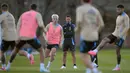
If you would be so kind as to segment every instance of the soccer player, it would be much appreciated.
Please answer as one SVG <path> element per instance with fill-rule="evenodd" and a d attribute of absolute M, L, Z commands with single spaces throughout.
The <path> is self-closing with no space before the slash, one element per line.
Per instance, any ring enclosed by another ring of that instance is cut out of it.
<path fill-rule="evenodd" d="M 77 69 L 76 62 L 75 49 L 75 34 L 74 30 L 75 28 L 75 24 L 72 24 L 71 20 L 71 16 L 66 16 L 66 22 L 63 27 L 64 36 L 63 49 L 63 66 L 60 68 L 62 69 L 66 68 L 66 63 L 67 51 L 70 50 L 71 52 L 71 53 L 73 60 L 73 68 L 76 69 Z"/>
<path fill-rule="evenodd" d="M 40 13 L 36 11 L 37 7 L 37 6 L 36 4 L 32 4 L 29 11 L 26 12 L 22 14 L 20 18 L 19 19 L 17 26 L 17 29 L 19 41 L 16 45 L 15 49 L 13 51 L 10 59 L 6 68 L 6 70 L 9 70 L 11 66 L 11 64 L 15 58 L 18 52 L 22 47 L 23 45 L 27 43 L 29 44 L 34 48 L 40 53 L 40 63 L 41 61 L 40 66 L 40 72 L 47 72 L 47 71 L 44 66 L 44 54 L 43 50 L 44 50 L 39 42 L 35 40 L 37 27 L 39 26 L 41 29 L 45 30 L 44 27 L 44 26 L 41 14 Z"/>
<path fill-rule="evenodd" d="M 83 61 L 86 67 L 87 67 L 86 72 L 87 73 L 98 73 L 100 72 L 96 69 L 98 68 L 93 67 L 91 60 L 89 58 L 90 56 L 88 55 L 88 51 L 92 49 L 94 45 L 94 42 L 98 41 L 99 37 L 99 32 L 104 25 L 104 23 L 101 16 L 100 12 L 94 7 L 91 4 L 91 0 L 81 0 L 82 4 L 82 5 L 77 8 L 76 13 L 76 26 L 75 30 L 76 32 L 80 32 L 80 54 L 81 58 Z"/>
<path fill-rule="evenodd" d="M 54 61 L 54 57 L 56 53 L 56 51 L 59 47 L 60 46 L 61 46 L 63 39 L 63 31 L 62 26 L 58 23 L 59 17 L 57 14 L 54 14 L 50 17 L 52 18 L 52 22 L 49 23 L 46 27 L 46 35 L 47 45 L 46 54 L 46 58 L 49 57 L 50 57 L 50 60 L 48 61 L 47 70 L 49 71 L 51 63 Z"/>
<path fill-rule="evenodd" d="M 117 64 L 115 68 L 112 70 L 117 70 L 115 71 L 120 70 L 120 66 L 121 58 L 120 50 L 122 46 L 125 39 L 126 39 L 127 33 L 129 29 L 129 17 L 124 11 L 124 6 L 123 5 L 119 5 L 118 4 L 117 9 L 118 16 L 116 20 L 116 24 L 115 31 L 107 37 L 102 40 L 102 41 L 95 50 L 91 51 L 89 51 L 89 54 L 92 55 L 96 55 L 100 49 L 101 50 L 107 43 L 113 44 L 111 43 L 115 43 L 117 47 L 116 51 L 117 57 Z"/>
<path fill-rule="evenodd" d="M 1 53 L 2 66 L 2 70 L 5 70 L 6 65 L 5 61 L 6 63 L 5 59 L 5 55 L 4 54 L 8 49 L 10 45 L 12 50 L 13 48 L 14 50 L 15 44 L 16 39 L 17 41 L 17 37 L 15 25 L 15 20 L 13 16 L 10 12 L 8 12 L 9 7 L 8 4 L 2 4 L 1 6 L 2 14 L 0 16 L 0 23 L 2 27 L 3 31 L 0 33 L 4 33 L 2 34 L 2 38 Z M 25 55 L 26 53 L 26 52 L 21 50 L 19 53 L 22 55 Z"/>
<path fill-rule="evenodd" d="M 2 70 L 5 70 L 5 65 L 6 67 L 5 61 L 6 63 L 5 59 L 5 55 L 4 54 L 8 49 L 11 45 L 11 50 L 14 49 L 16 43 L 15 43 L 17 39 L 17 35 L 16 30 L 15 20 L 13 16 L 10 12 L 8 12 L 9 7 L 8 4 L 2 4 L 1 8 L 2 12 L 2 15 L 0 15 L 0 18 L 3 31 L 0 33 L 4 33 L 2 35 L 2 39 L 1 52 L 2 58 L 1 56 L 2 62 Z M 29 58 L 27 59 L 29 59 L 31 64 L 35 63 L 34 62 L 33 59 L 33 55 L 31 55 L 29 54 L 28 56 L 28 53 L 22 50 L 20 50 L 19 53 L 19 55 L 25 56 Z"/>

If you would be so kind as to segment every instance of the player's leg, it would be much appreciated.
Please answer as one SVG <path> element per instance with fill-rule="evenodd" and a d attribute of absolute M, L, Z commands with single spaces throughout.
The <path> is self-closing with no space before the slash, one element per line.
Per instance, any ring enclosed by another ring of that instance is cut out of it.
<path fill-rule="evenodd" d="M 30 60 L 30 64 L 33 65 L 35 63 L 34 58 L 35 57 L 31 54 L 30 54 L 27 52 L 21 49 L 22 50 L 18 50 L 20 51 L 18 52 L 20 56 L 24 56 L 28 58 Z"/>
<path fill-rule="evenodd" d="M 97 68 L 98 66 L 98 58 L 97 54 L 94 56 L 90 56 L 91 58 L 92 63 L 93 61 L 93 66 Z M 94 50 L 98 45 L 98 42 L 96 40 L 93 45 L 93 48 L 90 50 Z"/>
<path fill-rule="evenodd" d="M 33 65 L 35 63 L 33 54 L 30 53 L 32 52 L 28 53 L 28 49 L 32 50 L 31 49 L 33 48 L 23 48 L 21 49 L 20 49 L 18 53 L 19 53 L 20 56 L 24 56 L 28 58 L 30 60 L 30 64 Z"/>
<path fill-rule="evenodd" d="M 98 59 L 97 55 L 93 56 L 90 56 L 91 58 L 92 63 L 93 61 L 93 66 L 96 68 L 98 68 Z"/>
<path fill-rule="evenodd" d="M 27 52 L 23 50 L 19 50 L 19 52 L 18 52 L 20 56 L 24 56 L 27 57 Z"/>
<path fill-rule="evenodd" d="M 50 54 L 50 60 L 48 62 L 47 69 L 49 70 L 52 62 L 54 61 L 55 57 L 56 51 L 59 46 L 55 44 L 54 46 L 53 44 Z"/>
<path fill-rule="evenodd" d="M 1 56 L 2 66 L 2 70 L 5 70 L 6 66 L 6 61 L 4 53 L 8 50 L 9 44 L 9 42 L 8 41 L 4 41 L 3 39 L 1 47 Z"/>
<path fill-rule="evenodd" d="M 66 44 L 64 40 L 63 47 L 63 56 L 62 61 L 63 65 L 62 65 L 61 69 L 65 69 L 66 67 L 66 60 L 68 48 L 68 44 L 67 43 Z"/>
<path fill-rule="evenodd" d="M 96 55 L 98 51 L 102 49 L 107 43 L 111 43 L 110 44 L 114 42 L 117 38 L 116 36 L 115 38 L 115 36 L 111 34 L 111 36 L 110 34 L 107 38 L 106 36 L 97 47 L 95 50 L 91 51 L 88 52 L 88 54 L 92 55 Z"/>
<path fill-rule="evenodd" d="M 124 42 L 124 39 L 121 39 L 117 41 L 116 44 L 117 49 L 116 50 L 117 60 L 117 64 L 115 68 L 112 70 L 116 71 L 120 70 L 121 57 L 121 55 L 120 51 Z"/>
<path fill-rule="evenodd" d="M 46 58 L 50 57 L 51 45 L 47 45 L 47 48 L 45 50 L 45 58 Z"/>
<path fill-rule="evenodd" d="M 73 64 L 73 68 L 76 69 L 77 69 L 76 63 L 76 59 L 75 50 L 75 45 L 69 45 L 71 46 L 70 49 L 72 57 Z"/>
<path fill-rule="evenodd" d="M 33 39 L 32 40 L 28 40 L 27 43 L 29 44 L 40 53 L 40 72 L 47 72 L 47 71 L 44 66 L 44 58 L 45 60 L 44 54 L 44 50 L 41 45 L 41 44 L 37 38 L 37 40 Z"/>
<path fill-rule="evenodd" d="M 26 42 L 27 41 L 21 41 L 17 44 L 16 45 L 13 51 L 12 52 L 12 53 L 7 66 L 6 69 L 7 70 L 9 70 L 11 66 L 11 64 L 15 58 L 17 54 L 21 48 Z"/>
<path fill-rule="evenodd" d="M 92 42 L 88 42 L 83 40 L 80 42 L 80 55 L 83 62 L 87 68 L 86 71 L 86 73 L 98 73 L 98 71 L 96 67 L 95 69 L 92 65 L 92 61 L 91 63 L 90 57 L 87 53 L 90 49 L 88 48 L 92 48 Z"/>

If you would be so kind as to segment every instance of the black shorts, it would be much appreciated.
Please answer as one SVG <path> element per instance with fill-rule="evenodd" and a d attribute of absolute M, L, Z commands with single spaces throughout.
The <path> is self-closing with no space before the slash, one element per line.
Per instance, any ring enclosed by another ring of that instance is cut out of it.
<path fill-rule="evenodd" d="M 59 45 L 57 44 L 47 44 L 47 49 L 52 50 L 50 49 L 54 48 L 58 49 L 59 47 Z"/>
<path fill-rule="evenodd" d="M 68 51 L 69 50 L 73 52 L 75 51 L 75 44 L 74 40 L 70 38 L 71 39 L 65 39 L 63 43 L 63 51 Z"/>
<path fill-rule="evenodd" d="M 112 44 L 113 43 L 117 46 L 121 48 L 124 42 L 124 39 L 123 38 L 117 39 L 117 37 L 112 34 L 110 35 L 106 38 L 110 39 L 110 42 L 108 43 Z"/>
<path fill-rule="evenodd" d="M 39 40 L 36 38 L 35 39 L 27 40 L 20 40 L 18 44 L 17 43 L 16 48 L 21 49 L 26 43 L 31 45 L 34 49 L 38 49 L 41 48 L 41 44 Z"/>
<path fill-rule="evenodd" d="M 117 37 L 112 34 L 111 34 L 106 38 L 110 39 L 110 43 L 109 41 L 110 44 L 114 43 L 117 39 Z"/>
<path fill-rule="evenodd" d="M 97 41 L 92 42 L 83 40 L 81 40 L 80 43 L 80 52 L 83 53 L 87 53 L 87 52 L 96 48 L 98 44 L 97 45 Z"/>
<path fill-rule="evenodd" d="M 1 49 L 2 52 L 6 52 L 9 48 L 10 46 L 12 51 L 13 50 L 16 44 L 15 41 L 8 41 L 2 40 Z"/>

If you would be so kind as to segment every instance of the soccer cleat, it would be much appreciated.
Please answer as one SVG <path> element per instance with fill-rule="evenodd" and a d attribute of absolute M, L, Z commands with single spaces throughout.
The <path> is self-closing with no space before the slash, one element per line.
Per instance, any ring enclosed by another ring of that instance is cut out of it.
<path fill-rule="evenodd" d="M 43 67 L 40 67 L 40 72 L 51 72 Z"/>
<path fill-rule="evenodd" d="M 98 68 L 98 65 L 96 63 L 92 63 L 92 65 L 94 68 Z"/>
<path fill-rule="evenodd" d="M 30 56 L 30 64 L 33 65 L 35 63 L 34 58 L 34 57 L 31 53 Z"/>
<path fill-rule="evenodd" d="M 49 72 L 50 72 L 49 68 L 50 69 L 48 66 L 46 69 L 48 73 Z"/>
<path fill-rule="evenodd" d="M 120 71 L 120 67 L 116 67 L 112 70 L 115 71 Z"/>
<path fill-rule="evenodd" d="M 10 65 L 6 65 L 8 66 L 4 69 L 7 71 L 11 70 L 10 69 Z"/>
<path fill-rule="evenodd" d="M 59 69 L 67 69 L 65 68 L 67 67 L 63 66 Z"/>
<path fill-rule="evenodd" d="M 0 70 L 5 71 L 6 71 L 6 68 L 4 67 L 2 68 L 0 68 Z"/>
<path fill-rule="evenodd" d="M 77 66 L 73 66 L 74 69 L 77 69 Z"/>
<path fill-rule="evenodd" d="M 88 54 L 94 56 L 97 54 L 95 51 L 89 51 Z"/>

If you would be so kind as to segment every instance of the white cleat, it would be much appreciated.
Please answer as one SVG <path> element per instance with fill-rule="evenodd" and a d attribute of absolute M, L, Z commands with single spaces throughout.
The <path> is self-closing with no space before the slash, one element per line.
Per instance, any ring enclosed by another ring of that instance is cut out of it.
<path fill-rule="evenodd" d="M 96 63 L 92 63 L 92 65 L 94 68 L 98 68 L 98 65 Z"/>
<path fill-rule="evenodd" d="M 112 70 L 115 71 L 120 71 L 120 67 L 116 67 Z"/>
<path fill-rule="evenodd" d="M 50 72 L 50 68 L 48 67 L 46 67 L 47 72 Z"/>
<path fill-rule="evenodd" d="M 77 66 L 73 66 L 74 69 L 77 69 Z"/>
<path fill-rule="evenodd" d="M 48 71 L 48 70 L 44 68 L 40 68 L 40 72 L 47 72 L 47 73 L 51 71 Z"/>
<path fill-rule="evenodd" d="M 63 66 L 59 69 L 67 69 L 65 68 L 67 67 Z"/>

